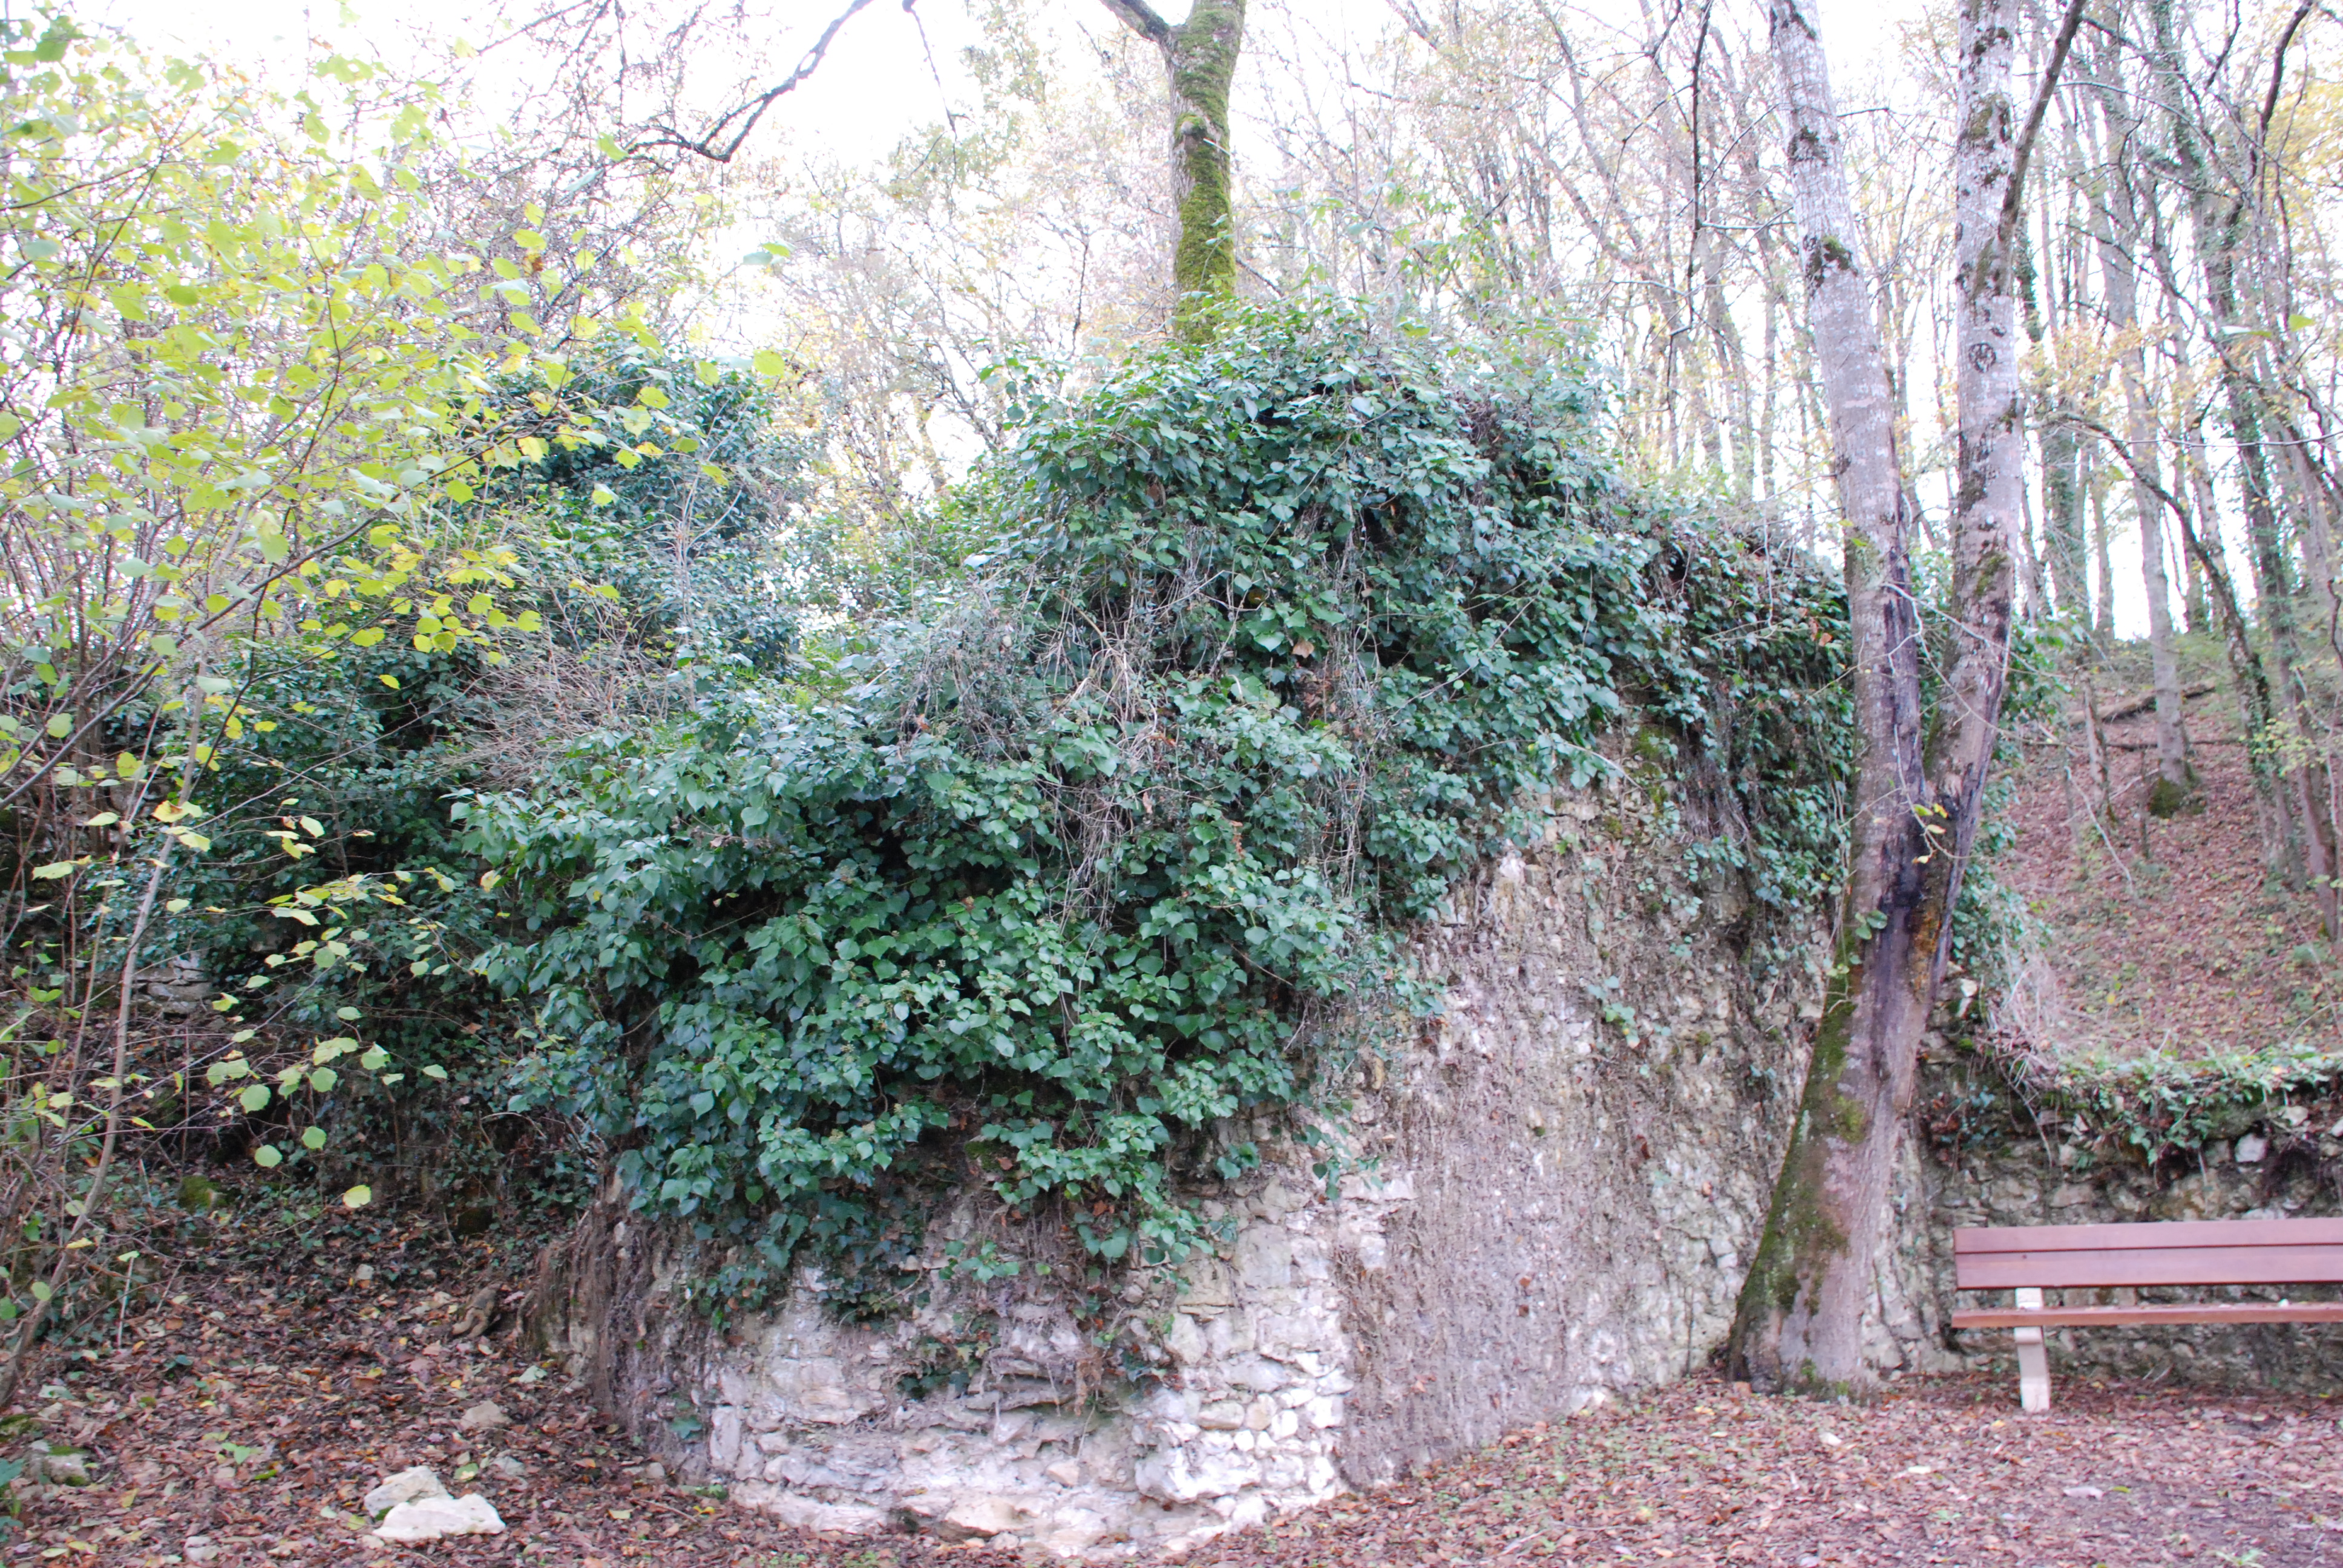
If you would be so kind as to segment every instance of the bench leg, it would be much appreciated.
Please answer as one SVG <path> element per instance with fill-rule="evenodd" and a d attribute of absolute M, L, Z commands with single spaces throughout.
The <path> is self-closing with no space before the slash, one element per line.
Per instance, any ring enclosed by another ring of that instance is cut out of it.
<path fill-rule="evenodd" d="M 2051 1406 L 2050 1383 L 2043 1330 L 2038 1327 L 2019 1327 L 2013 1331 L 2019 1366 L 2021 1409 L 2029 1414 L 2047 1412 Z M 2038 1310 L 2044 1305 L 2041 1289 L 2021 1288 L 2015 1291 L 2015 1305 L 2021 1310 Z"/>

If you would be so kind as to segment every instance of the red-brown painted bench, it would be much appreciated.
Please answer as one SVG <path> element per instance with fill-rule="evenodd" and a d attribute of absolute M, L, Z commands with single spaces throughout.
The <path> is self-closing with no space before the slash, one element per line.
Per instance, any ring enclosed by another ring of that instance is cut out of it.
<path fill-rule="evenodd" d="M 2046 1328 L 2184 1323 L 2343 1322 L 2343 1302 L 2291 1302 L 2243 1301 L 2045 1307 L 2043 1290 L 2194 1286 L 2270 1286 L 2343 1282 L 2343 1218 L 1956 1229 L 1955 1239 L 1956 1288 L 1962 1291 L 2014 1291 L 2014 1306 L 1955 1311 L 1954 1328 L 2012 1328 L 2016 1342 L 2022 1409 L 2036 1412 L 2050 1408 L 2049 1379 L 2042 1331 Z"/>

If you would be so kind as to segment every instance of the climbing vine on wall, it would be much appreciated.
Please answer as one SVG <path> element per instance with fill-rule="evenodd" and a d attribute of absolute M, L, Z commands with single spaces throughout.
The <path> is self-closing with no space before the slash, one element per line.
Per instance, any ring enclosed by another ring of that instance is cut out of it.
<path fill-rule="evenodd" d="M 1484 854 L 1531 827 L 1540 796 L 1589 787 L 1610 768 L 1597 742 L 1624 712 L 1662 729 L 1730 805 L 1707 855 L 1746 872 L 1763 904 L 1803 917 L 1842 860 L 1841 604 L 1813 564 L 1634 494 L 1600 457 L 1587 388 L 1549 367 L 1469 365 L 1380 345 L 1350 319 L 1278 314 L 1241 317 L 1215 345 L 1145 356 L 1076 403 L 1029 409 L 1022 438 L 953 502 L 981 512 L 989 542 L 952 613 L 892 631 L 818 677 L 703 678 L 687 719 L 583 747 L 537 792 L 464 800 L 470 843 L 502 876 L 512 934 L 480 960 L 497 984 L 537 999 L 556 1045 L 533 1060 L 523 1098 L 593 1117 L 640 1207 L 687 1222 L 723 1257 L 712 1298 L 750 1303 L 807 1248 L 842 1277 L 867 1277 L 917 1246 L 922 1187 L 977 1176 L 1015 1211 L 1060 1213 L 1096 1259 L 1175 1257 L 1199 1234 L 1180 1179 L 1256 1158 L 1228 1129 L 1267 1112 L 1307 1127 L 1335 1110 L 1357 1020 L 1410 998 L 1402 937 Z"/>

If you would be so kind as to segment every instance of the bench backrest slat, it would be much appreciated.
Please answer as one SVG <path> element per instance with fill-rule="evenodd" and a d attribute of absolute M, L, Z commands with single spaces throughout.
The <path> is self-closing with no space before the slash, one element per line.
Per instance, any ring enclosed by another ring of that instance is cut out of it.
<path fill-rule="evenodd" d="M 2343 1219 L 2211 1221 L 1959 1229 L 1955 1237 L 1956 1287 L 1969 1291 L 2012 1288 L 2343 1282 Z"/>

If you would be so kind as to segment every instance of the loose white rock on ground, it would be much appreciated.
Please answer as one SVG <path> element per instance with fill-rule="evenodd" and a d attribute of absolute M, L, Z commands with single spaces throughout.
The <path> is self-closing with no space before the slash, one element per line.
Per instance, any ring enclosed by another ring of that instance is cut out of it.
<path fill-rule="evenodd" d="M 374 1535 L 384 1542 L 415 1544 L 460 1535 L 503 1533 L 506 1526 L 486 1497 L 475 1493 L 458 1500 L 442 1494 L 397 1505 L 374 1530 Z"/>
<path fill-rule="evenodd" d="M 435 1472 L 418 1465 L 388 1477 L 369 1492 L 363 1502 L 368 1517 L 378 1517 L 398 1505 L 424 1497 L 448 1495 Z"/>
<path fill-rule="evenodd" d="M 369 1493 L 365 1503 L 369 1515 L 383 1514 L 372 1535 L 385 1543 L 417 1543 L 461 1535 L 502 1533 L 507 1527 L 487 1498 L 476 1493 L 458 1500 L 449 1495 L 435 1473 L 425 1467 L 415 1467 L 387 1479 Z"/>

